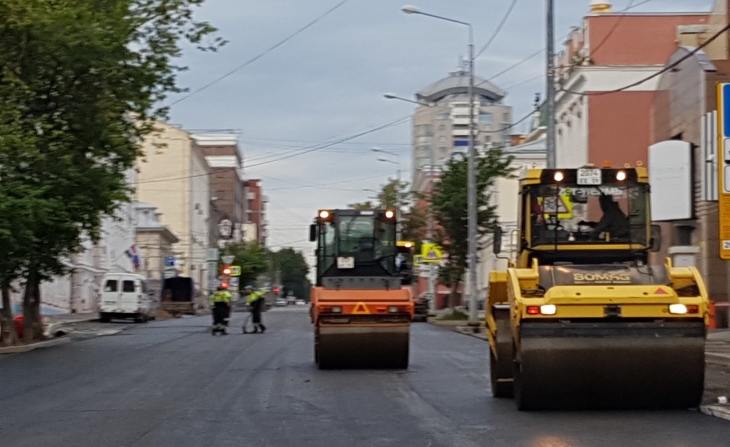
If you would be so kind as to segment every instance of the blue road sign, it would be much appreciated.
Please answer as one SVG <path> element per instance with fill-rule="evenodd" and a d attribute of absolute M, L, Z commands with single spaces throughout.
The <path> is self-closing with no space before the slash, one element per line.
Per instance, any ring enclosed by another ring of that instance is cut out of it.
<path fill-rule="evenodd" d="M 165 259 L 165 266 L 168 267 L 174 267 L 175 265 L 175 257 L 173 256 L 167 256 Z"/>

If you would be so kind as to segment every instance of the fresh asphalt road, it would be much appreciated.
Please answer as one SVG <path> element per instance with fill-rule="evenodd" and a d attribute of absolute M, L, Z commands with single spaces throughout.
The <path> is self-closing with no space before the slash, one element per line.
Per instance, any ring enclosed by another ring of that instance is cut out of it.
<path fill-rule="evenodd" d="M 406 372 L 364 371 L 318 371 L 313 362 L 313 339 L 306 308 L 275 309 L 263 315 L 269 330 L 264 335 L 244 335 L 237 329 L 226 337 L 212 337 L 209 332 L 210 316 L 161 321 L 134 326 L 119 334 L 73 342 L 59 347 L 0 357 L 0 447 L 105 447 L 272 446 L 280 447 L 431 446 L 487 447 L 500 446 L 553 447 L 605 446 L 724 447 L 730 446 L 730 423 L 692 411 L 662 412 L 607 412 L 518 413 L 510 400 L 491 399 L 488 389 L 487 346 L 484 341 L 422 323 L 412 326 L 411 368 Z M 238 328 L 242 317 L 236 313 L 232 326 Z"/>

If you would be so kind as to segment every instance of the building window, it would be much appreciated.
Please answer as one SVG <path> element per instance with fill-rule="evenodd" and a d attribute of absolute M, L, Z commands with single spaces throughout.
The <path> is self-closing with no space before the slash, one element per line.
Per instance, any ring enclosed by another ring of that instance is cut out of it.
<path fill-rule="evenodd" d="M 479 121 L 483 123 L 491 123 L 493 120 L 492 114 L 491 113 L 481 112 L 479 116 Z"/>

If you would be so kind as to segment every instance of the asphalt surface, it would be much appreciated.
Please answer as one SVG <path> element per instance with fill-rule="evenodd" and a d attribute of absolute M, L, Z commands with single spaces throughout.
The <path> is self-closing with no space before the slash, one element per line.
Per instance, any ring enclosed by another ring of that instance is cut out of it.
<path fill-rule="evenodd" d="M 414 324 L 411 341 L 411 368 L 406 372 L 368 371 L 319 371 L 313 363 L 312 334 L 305 308 L 289 308 L 265 312 L 266 335 L 242 335 L 238 329 L 227 336 L 212 337 L 209 332 L 210 316 L 159 321 L 129 327 L 117 335 L 78 339 L 64 346 L 0 357 L 0 447 L 71 446 L 75 447 L 304 446 L 352 447 L 359 446 L 480 446 L 571 447 L 594 446 L 727 447 L 730 443 L 730 422 L 689 411 L 663 412 L 605 412 L 519 413 L 510 400 L 495 400 L 489 395 L 486 342 L 427 324 Z M 241 313 L 233 319 L 233 329 L 240 325 Z"/>

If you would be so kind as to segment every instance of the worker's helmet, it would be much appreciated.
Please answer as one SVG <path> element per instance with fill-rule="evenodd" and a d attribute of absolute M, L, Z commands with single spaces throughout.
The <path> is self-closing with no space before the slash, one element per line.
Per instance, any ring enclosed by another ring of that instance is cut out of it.
<path fill-rule="evenodd" d="M 252 290 L 255 288 L 251 285 L 248 285 L 244 288 L 247 290 Z"/>

